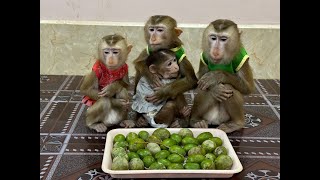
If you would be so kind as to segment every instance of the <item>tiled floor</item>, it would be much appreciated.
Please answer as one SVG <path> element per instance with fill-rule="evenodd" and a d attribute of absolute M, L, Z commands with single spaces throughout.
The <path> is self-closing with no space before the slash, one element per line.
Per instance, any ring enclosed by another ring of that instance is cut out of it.
<path fill-rule="evenodd" d="M 40 179 L 55 180 L 88 180 L 113 179 L 101 170 L 101 165 L 104 149 L 106 133 L 97 133 L 85 127 L 84 113 L 87 109 L 81 102 L 81 96 L 78 92 L 83 76 L 61 76 L 41 75 L 40 80 Z M 242 179 L 250 180 L 267 179 L 280 179 L 280 80 L 273 80 L 255 79 L 256 91 L 252 94 L 245 97 L 246 127 L 241 131 L 227 134 L 244 168 L 243 171 L 235 175 L 231 179 L 235 180 Z M 191 104 L 194 96 L 193 91 L 187 93 L 188 102 Z M 132 95 L 132 87 L 130 92 Z"/>

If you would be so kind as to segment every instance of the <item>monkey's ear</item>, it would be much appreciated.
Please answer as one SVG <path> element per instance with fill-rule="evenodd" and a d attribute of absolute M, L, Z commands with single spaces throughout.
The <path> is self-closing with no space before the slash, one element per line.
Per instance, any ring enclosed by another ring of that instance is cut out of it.
<path fill-rule="evenodd" d="M 157 72 L 156 66 L 153 64 L 149 66 L 149 71 L 154 74 Z"/>
<path fill-rule="evenodd" d="M 177 27 L 175 27 L 175 31 L 178 37 L 179 36 L 181 36 L 179 35 L 183 32 L 182 29 L 181 29 Z"/>
<path fill-rule="evenodd" d="M 127 46 L 128 53 L 130 53 L 133 46 L 131 44 Z"/>

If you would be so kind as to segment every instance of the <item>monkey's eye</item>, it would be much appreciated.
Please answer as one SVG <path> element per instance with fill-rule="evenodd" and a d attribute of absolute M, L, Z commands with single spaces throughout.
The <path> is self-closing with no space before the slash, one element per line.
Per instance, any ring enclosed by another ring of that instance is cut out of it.
<path fill-rule="evenodd" d="M 114 51 L 113 54 L 118 54 L 120 52 L 118 51 Z"/>
<path fill-rule="evenodd" d="M 174 57 L 173 62 L 176 62 L 178 60 L 175 58 Z"/>
<path fill-rule="evenodd" d="M 172 62 L 170 62 L 166 65 L 169 66 L 173 65 L 172 64 Z"/>
<path fill-rule="evenodd" d="M 149 28 L 149 31 L 152 32 L 154 31 L 154 28 Z"/>
<path fill-rule="evenodd" d="M 223 36 L 222 38 L 221 36 L 221 41 L 225 41 L 229 38 Z"/>
<path fill-rule="evenodd" d="M 105 54 L 109 54 L 111 52 L 107 51 L 104 51 Z"/>
<path fill-rule="evenodd" d="M 217 39 L 216 36 L 212 35 L 211 37 L 210 35 L 211 40 L 216 40 Z"/>
<path fill-rule="evenodd" d="M 161 28 L 162 29 L 157 29 L 158 32 L 163 32 L 165 30 Z"/>

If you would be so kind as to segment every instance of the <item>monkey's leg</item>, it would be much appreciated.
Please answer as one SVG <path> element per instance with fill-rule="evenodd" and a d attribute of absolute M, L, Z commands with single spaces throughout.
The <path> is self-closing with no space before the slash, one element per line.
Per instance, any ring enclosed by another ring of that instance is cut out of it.
<path fill-rule="evenodd" d="M 176 106 L 175 102 L 170 100 L 171 101 L 167 101 L 166 103 L 155 116 L 154 119 L 157 124 L 163 124 L 170 125 L 174 120 L 176 112 Z"/>
<path fill-rule="evenodd" d="M 205 119 L 204 118 L 207 113 L 208 113 L 209 109 L 216 105 L 217 101 L 212 97 L 208 91 L 199 90 L 197 95 L 194 98 L 194 103 L 191 110 L 190 125 L 191 127 L 198 128 L 208 128 L 208 121 Z"/>
<path fill-rule="evenodd" d="M 226 132 L 226 133 L 230 133 L 232 132 L 243 128 L 245 123 L 244 111 L 243 104 L 244 103 L 243 96 L 238 90 L 234 89 L 231 85 L 226 84 L 224 85 L 228 87 L 226 88 L 231 88 L 233 91 L 233 96 L 232 96 L 228 99 L 227 100 L 222 102 L 226 110 L 230 117 L 230 120 L 224 123 L 223 123 L 219 126 L 217 128 L 222 130 Z"/>
<path fill-rule="evenodd" d="M 184 94 L 180 94 L 176 97 L 175 101 L 176 105 L 176 109 L 175 114 L 176 112 L 176 117 L 178 117 L 176 121 L 171 124 L 170 127 L 176 127 L 174 128 L 181 127 L 187 127 L 189 125 L 189 121 L 191 112 L 191 107 L 189 106 L 188 105 L 186 100 Z"/>
<path fill-rule="evenodd" d="M 106 98 L 101 98 L 98 100 L 89 108 L 88 109 L 86 113 L 86 125 L 91 129 L 93 129 L 97 131 L 98 132 L 105 132 L 107 129 L 106 125 L 103 122 L 103 120 L 106 114 L 108 104 Z M 109 105 L 110 107 L 110 104 Z"/>
<path fill-rule="evenodd" d="M 134 120 L 130 120 L 126 119 L 128 118 L 129 98 L 129 95 L 127 89 L 123 88 L 122 88 L 119 93 L 117 93 L 115 98 L 113 98 L 112 103 L 113 110 L 115 110 L 118 116 L 112 117 L 116 119 L 111 121 L 116 122 L 116 124 L 118 124 L 122 127 L 126 128 L 130 128 L 134 127 L 136 123 L 135 122 Z"/>

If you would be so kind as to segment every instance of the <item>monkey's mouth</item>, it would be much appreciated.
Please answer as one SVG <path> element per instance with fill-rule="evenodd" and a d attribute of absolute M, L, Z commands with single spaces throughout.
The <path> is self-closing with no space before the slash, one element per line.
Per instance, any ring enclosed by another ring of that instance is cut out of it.
<path fill-rule="evenodd" d="M 223 59 L 221 58 L 219 59 L 213 59 L 213 63 L 217 64 L 218 63 Z"/>

